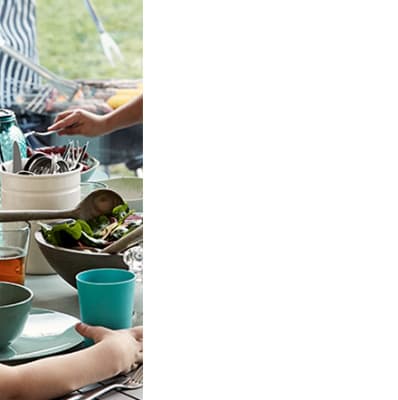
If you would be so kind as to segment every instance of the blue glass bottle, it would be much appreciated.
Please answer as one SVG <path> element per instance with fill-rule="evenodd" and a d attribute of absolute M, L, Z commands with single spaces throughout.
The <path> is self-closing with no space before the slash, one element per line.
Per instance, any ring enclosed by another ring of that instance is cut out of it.
<path fill-rule="evenodd" d="M 13 160 L 13 142 L 16 141 L 18 142 L 22 158 L 27 157 L 27 146 L 24 134 L 17 124 L 15 113 L 13 111 L 6 109 L 0 109 L 0 141 L 1 151 L 4 161 Z"/>

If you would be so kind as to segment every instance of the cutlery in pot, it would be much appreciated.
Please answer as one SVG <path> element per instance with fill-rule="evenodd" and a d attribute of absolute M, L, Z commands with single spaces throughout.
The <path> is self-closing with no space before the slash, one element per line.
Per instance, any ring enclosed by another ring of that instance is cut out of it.
<path fill-rule="evenodd" d="M 1 167 L 4 172 L 7 172 L 7 170 L 4 164 L 4 159 L 1 147 L 0 145 L 0 157 Z"/>

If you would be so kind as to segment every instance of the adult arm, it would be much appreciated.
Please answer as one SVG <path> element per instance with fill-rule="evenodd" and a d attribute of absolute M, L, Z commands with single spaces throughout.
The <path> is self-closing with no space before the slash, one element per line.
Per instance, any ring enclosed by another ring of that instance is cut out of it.
<path fill-rule="evenodd" d="M 98 115 L 81 109 L 69 110 L 59 113 L 55 119 L 55 123 L 48 127 L 48 130 L 58 130 L 60 135 L 75 135 L 77 134 L 92 137 L 108 134 L 116 130 L 121 129 L 143 122 L 143 95 L 140 95 L 109 113 L 104 115 Z"/>

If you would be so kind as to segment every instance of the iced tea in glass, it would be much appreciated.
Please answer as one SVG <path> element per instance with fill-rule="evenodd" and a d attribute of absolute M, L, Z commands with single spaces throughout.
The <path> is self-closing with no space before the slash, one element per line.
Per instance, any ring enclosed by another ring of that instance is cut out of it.
<path fill-rule="evenodd" d="M 4 281 L 21 284 L 24 284 L 25 280 L 25 262 L 28 250 L 30 231 L 30 226 L 28 222 L 2 222 L 0 225 L 0 281 Z"/>

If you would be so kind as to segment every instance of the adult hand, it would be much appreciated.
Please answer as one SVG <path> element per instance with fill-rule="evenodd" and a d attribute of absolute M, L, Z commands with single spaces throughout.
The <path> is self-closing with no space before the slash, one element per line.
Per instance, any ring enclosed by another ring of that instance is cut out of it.
<path fill-rule="evenodd" d="M 48 130 L 58 130 L 60 135 L 81 135 L 91 137 L 98 136 L 107 133 L 106 128 L 106 117 L 104 116 L 95 114 L 82 109 L 77 109 L 73 110 L 69 110 L 59 113 L 55 119 L 54 123 L 48 127 Z"/>

